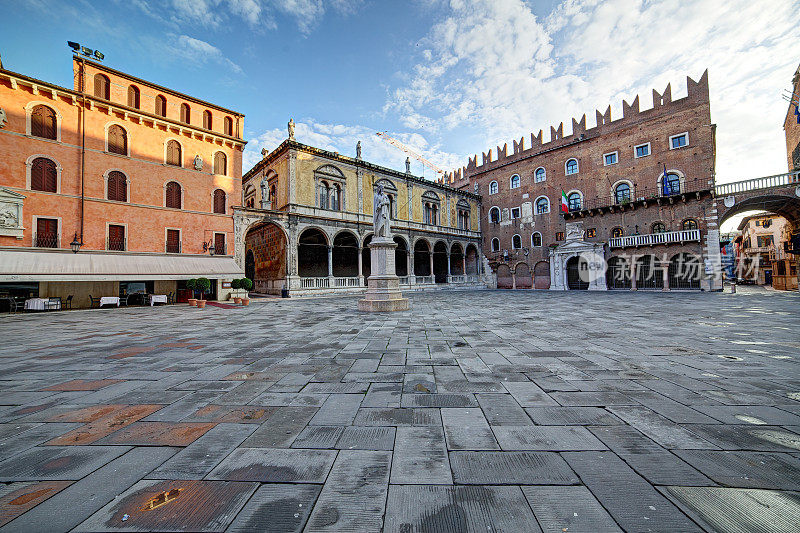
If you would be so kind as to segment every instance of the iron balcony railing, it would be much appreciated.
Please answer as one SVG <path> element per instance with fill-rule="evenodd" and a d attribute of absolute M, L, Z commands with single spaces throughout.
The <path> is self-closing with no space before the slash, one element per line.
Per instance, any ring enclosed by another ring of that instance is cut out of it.
<path fill-rule="evenodd" d="M 708 179 L 687 179 L 681 182 L 678 190 L 673 189 L 666 194 L 662 187 L 644 188 L 637 187 L 625 194 L 615 194 L 607 196 L 600 196 L 583 200 L 580 205 L 570 207 L 570 213 L 577 213 L 581 211 L 614 207 L 618 206 L 623 207 L 642 201 L 673 198 L 678 197 L 685 194 L 711 190 Z"/>
<path fill-rule="evenodd" d="M 684 230 L 668 232 L 617 237 L 609 239 L 609 246 L 612 248 L 619 248 L 645 246 L 664 244 L 700 241 L 700 229 L 694 229 L 692 230 Z"/>
<path fill-rule="evenodd" d="M 738 193 L 784 186 L 794 184 L 800 184 L 800 171 L 762 177 L 731 183 L 717 185 L 714 193 L 718 196 L 725 196 Z"/>
<path fill-rule="evenodd" d="M 168 253 L 181 253 L 181 242 L 176 242 L 178 243 L 167 241 L 165 245 L 166 251 Z"/>
<path fill-rule="evenodd" d="M 108 239 L 107 244 L 107 249 L 113 251 L 125 251 L 127 248 L 127 239 Z"/>
<path fill-rule="evenodd" d="M 214 255 L 226 255 L 226 245 L 222 244 L 224 245 L 214 247 Z"/>
<path fill-rule="evenodd" d="M 59 235 L 56 233 L 35 233 L 33 240 L 35 247 L 50 248 L 59 248 Z"/>

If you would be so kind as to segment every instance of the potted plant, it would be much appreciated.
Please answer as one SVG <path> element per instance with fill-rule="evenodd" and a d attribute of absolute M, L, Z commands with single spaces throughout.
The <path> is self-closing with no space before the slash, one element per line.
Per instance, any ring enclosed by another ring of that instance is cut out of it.
<path fill-rule="evenodd" d="M 189 306 L 197 306 L 197 299 L 193 296 L 195 296 L 196 285 L 197 279 L 189 279 L 186 283 L 186 288 L 192 292 L 192 297 L 188 299 Z"/>
<path fill-rule="evenodd" d="M 241 288 L 245 291 L 245 295 L 241 299 L 241 303 L 246 306 L 249 305 L 250 300 L 249 299 L 249 292 L 253 287 L 253 281 L 246 277 L 239 280 Z"/>
<path fill-rule="evenodd" d="M 241 279 L 233 279 L 231 282 L 231 288 L 233 289 L 232 294 L 232 298 L 236 304 L 240 304 L 242 299 L 239 293 L 239 289 L 241 289 Z"/>
<path fill-rule="evenodd" d="M 202 277 L 196 279 L 195 284 L 195 289 L 200 292 L 200 298 L 197 302 L 197 306 L 201 309 L 205 307 L 206 301 L 204 297 L 205 293 L 210 291 L 211 287 L 211 281 L 207 278 Z"/>

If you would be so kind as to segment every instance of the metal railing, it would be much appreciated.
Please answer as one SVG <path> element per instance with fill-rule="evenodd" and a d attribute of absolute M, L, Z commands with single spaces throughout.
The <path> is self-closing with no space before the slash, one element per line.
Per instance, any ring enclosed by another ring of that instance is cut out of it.
<path fill-rule="evenodd" d="M 618 206 L 624 207 L 638 202 L 663 198 L 678 197 L 683 194 L 709 190 L 712 189 L 707 179 L 686 179 L 680 183 L 680 190 L 674 190 L 669 194 L 665 194 L 661 187 L 643 188 L 637 187 L 626 195 L 619 195 L 600 196 L 593 198 L 583 199 L 580 206 L 576 209 L 570 209 L 570 213 L 575 213 L 586 210 L 606 208 Z"/>
<path fill-rule="evenodd" d="M 676 243 L 695 241 L 700 241 L 700 229 L 694 229 L 692 230 L 684 230 L 668 232 L 626 236 L 611 238 L 608 245 L 613 248 L 635 247 L 661 244 Z"/>
<path fill-rule="evenodd" d="M 127 243 L 126 239 L 108 239 L 107 244 L 107 250 L 116 251 L 125 251 L 127 248 Z"/>
<path fill-rule="evenodd" d="M 59 248 L 59 235 L 56 233 L 47 233 L 41 234 L 36 232 L 33 237 L 34 247 L 51 248 Z"/>
<path fill-rule="evenodd" d="M 717 196 L 724 196 L 732 194 L 784 186 L 795 184 L 800 184 L 800 171 L 793 172 L 757 178 L 735 182 L 717 185 L 714 190 Z"/>
<path fill-rule="evenodd" d="M 174 243 L 167 241 L 165 244 L 165 248 L 167 253 L 181 253 L 181 242 Z"/>

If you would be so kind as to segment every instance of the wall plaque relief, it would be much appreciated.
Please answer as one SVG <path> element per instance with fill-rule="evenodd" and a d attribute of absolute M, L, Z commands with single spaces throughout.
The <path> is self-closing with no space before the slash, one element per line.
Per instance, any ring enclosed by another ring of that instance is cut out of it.
<path fill-rule="evenodd" d="M 24 228 L 22 224 L 23 220 L 23 203 L 25 196 L 7 189 L 0 188 L 0 235 L 5 236 L 12 236 L 21 239 L 23 235 Z"/>

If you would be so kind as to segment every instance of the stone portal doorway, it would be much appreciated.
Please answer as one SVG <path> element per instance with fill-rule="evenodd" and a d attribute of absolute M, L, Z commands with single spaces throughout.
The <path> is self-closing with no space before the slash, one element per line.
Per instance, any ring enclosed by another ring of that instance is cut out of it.
<path fill-rule="evenodd" d="M 567 285 L 569 290 L 588 290 L 589 286 L 588 276 L 589 270 L 588 262 L 582 256 L 574 256 L 568 260 L 566 264 L 567 276 Z"/>

